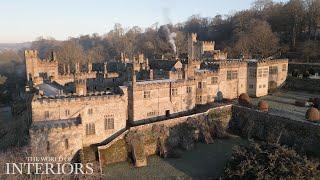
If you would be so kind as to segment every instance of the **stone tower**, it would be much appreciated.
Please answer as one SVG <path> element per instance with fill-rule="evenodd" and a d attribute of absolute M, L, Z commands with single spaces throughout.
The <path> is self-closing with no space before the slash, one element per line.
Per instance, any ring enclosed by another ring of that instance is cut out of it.
<path fill-rule="evenodd" d="M 79 79 L 75 81 L 75 88 L 76 94 L 81 95 L 86 95 L 87 93 L 86 79 Z"/>
<path fill-rule="evenodd" d="M 197 35 L 196 33 L 192 33 L 188 35 L 188 58 L 190 59 L 194 59 L 195 57 L 195 50 L 194 43 L 198 42 L 197 41 Z"/>
<path fill-rule="evenodd" d="M 38 55 L 38 51 L 36 50 L 25 50 L 24 54 L 26 63 L 26 67 L 27 79 L 28 81 L 33 80 L 33 75 L 37 73 L 37 67 Z"/>

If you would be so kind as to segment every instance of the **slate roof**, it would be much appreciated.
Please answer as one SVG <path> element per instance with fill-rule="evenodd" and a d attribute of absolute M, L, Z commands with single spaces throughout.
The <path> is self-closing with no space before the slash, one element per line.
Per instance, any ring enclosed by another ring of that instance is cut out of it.
<path fill-rule="evenodd" d="M 115 72 L 124 71 L 125 69 L 125 65 L 123 63 L 119 62 L 111 61 L 112 62 L 107 62 L 107 71 L 110 72 Z M 92 64 L 93 71 L 104 71 L 104 63 L 93 63 L 93 66 Z"/>
<path fill-rule="evenodd" d="M 150 69 L 155 69 L 159 70 L 161 69 L 167 71 L 171 71 L 174 66 L 178 61 L 174 60 L 175 61 L 171 60 L 160 60 L 154 59 L 156 60 L 149 60 L 149 63 Z"/>

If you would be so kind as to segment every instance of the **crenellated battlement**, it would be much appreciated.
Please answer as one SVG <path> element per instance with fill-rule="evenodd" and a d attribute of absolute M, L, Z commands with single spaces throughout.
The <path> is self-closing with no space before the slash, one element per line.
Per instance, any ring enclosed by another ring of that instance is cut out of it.
<path fill-rule="evenodd" d="M 26 59 L 34 58 L 38 58 L 38 51 L 36 50 L 25 50 L 24 53 Z"/>
<path fill-rule="evenodd" d="M 218 76 L 219 75 L 219 71 L 205 70 L 196 70 L 195 73 L 196 77 L 205 78 L 203 77 L 207 77 Z"/>
<path fill-rule="evenodd" d="M 83 128 L 81 123 L 81 119 L 80 117 L 76 117 L 78 118 L 74 118 L 65 120 L 53 120 L 49 122 L 39 122 L 33 123 L 29 130 L 30 133 L 35 133 L 35 134 L 39 133 L 40 134 L 44 134 L 44 132 L 50 133 L 52 132 L 56 132 L 73 131 L 79 131 Z"/>
<path fill-rule="evenodd" d="M 258 65 L 259 66 L 264 66 L 264 65 L 266 66 L 271 65 L 284 63 L 288 63 L 288 59 L 263 59 L 259 60 L 251 60 L 247 61 L 249 65 L 250 66 L 254 65 L 254 66 Z"/>
<path fill-rule="evenodd" d="M 212 62 L 218 64 L 220 68 L 224 68 L 237 67 L 243 67 L 247 66 L 247 62 L 245 61 L 240 60 L 236 59 L 238 60 L 224 60 L 216 62 Z"/>
<path fill-rule="evenodd" d="M 215 41 L 202 41 L 204 46 L 211 46 L 215 44 Z"/>
<path fill-rule="evenodd" d="M 157 80 L 145 81 L 141 81 L 136 83 L 135 88 L 137 90 L 152 89 L 156 89 L 160 87 L 162 88 L 177 87 L 183 86 L 186 85 L 191 85 L 195 84 L 195 80 L 194 79 L 182 80 L 183 79 L 175 80 L 165 79 L 163 80 Z"/>
<path fill-rule="evenodd" d="M 108 91 L 101 91 L 103 92 L 88 93 L 85 95 L 81 95 L 74 93 L 65 94 L 54 96 L 40 96 L 42 95 L 34 96 L 33 102 L 39 102 L 40 104 L 47 103 L 57 103 L 64 102 L 62 103 L 69 102 L 73 102 L 77 101 L 78 102 L 87 101 L 102 100 L 100 101 L 109 100 L 116 100 L 124 96 L 124 94 L 114 94 Z"/>

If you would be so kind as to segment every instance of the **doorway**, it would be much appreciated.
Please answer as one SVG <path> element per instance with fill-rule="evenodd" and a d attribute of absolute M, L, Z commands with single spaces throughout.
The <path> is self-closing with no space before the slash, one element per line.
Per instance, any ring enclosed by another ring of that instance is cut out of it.
<path fill-rule="evenodd" d="M 165 111 L 166 117 L 170 117 L 170 110 L 167 110 Z"/>

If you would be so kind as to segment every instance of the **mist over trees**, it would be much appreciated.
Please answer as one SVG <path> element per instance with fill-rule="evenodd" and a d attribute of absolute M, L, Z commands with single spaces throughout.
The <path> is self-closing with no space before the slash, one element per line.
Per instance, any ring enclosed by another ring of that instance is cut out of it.
<path fill-rule="evenodd" d="M 21 51 L 18 52 L 10 50 L 8 51 L 4 51 L 0 53 L 0 104 L 4 104 L 10 102 L 11 98 L 11 94 L 7 92 L 11 92 L 13 93 L 18 92 L 18 86 L 21 85 L 22 87 L 25 81 L 25 67 L 23 61 L 23 52 Z"/>

